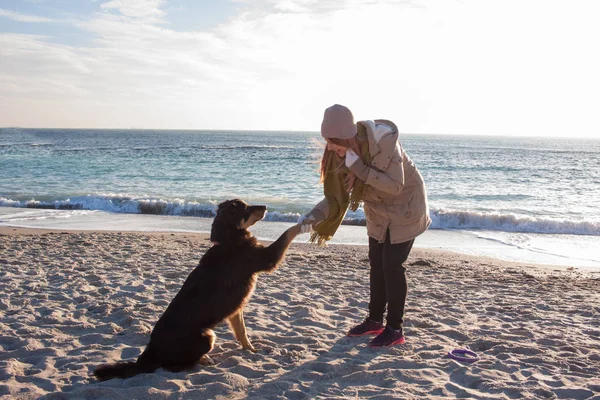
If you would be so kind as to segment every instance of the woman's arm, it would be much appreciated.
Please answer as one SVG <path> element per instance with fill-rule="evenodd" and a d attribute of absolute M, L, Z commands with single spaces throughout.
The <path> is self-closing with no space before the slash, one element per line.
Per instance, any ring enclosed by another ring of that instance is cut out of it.
<path fill-rule="evenodd" d="M 399 194 L 403 189 L 405 182 L 404 171 L 402 157 L 396 147 L 396 149 L 386 171 L 381 171 L 368 167 L 364 163 L 356 153 L 350 149 L 346 152 L 346 164 L 353 173 L 366 184 L 384 192 L 392 194 Z"/>
<path fill-rule="evenodd" d="M 325 198 L 316 205 L 308 214 L 301 216 L 298 220 L 298 224 L 302 225 L 309 222 L 313 226 L 322 221 L 326 219 L 329 213 L 329 207 L 326 198 Z"/>
<path fill-rule="evenodd" d="M 329 213 L 329 206 L 326 198 L 325 198 L 317 204 L 309 214 L 313 216 L 315 220 L 315 224 L 320 222 L 324 220 L 328 217 Z"/>

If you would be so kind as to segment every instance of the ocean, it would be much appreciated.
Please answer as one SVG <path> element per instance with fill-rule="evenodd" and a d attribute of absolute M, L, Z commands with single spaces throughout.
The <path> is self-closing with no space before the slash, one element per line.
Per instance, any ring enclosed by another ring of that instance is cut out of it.
<path fill-rule="evenodd" d="M 153 230 L 207 232 L 217 204 L 223 200 L 238 197 L 250 203 L 267 205 L 269 211 L 264 221 L 256 225 L 256 235 L 265 239 L 273 239 L 322 198 L 322 186 L 318 184 L 318 163 L 323 149 L 318 132 L 201 131 L 45 129 L 0 128 L 0 225 L 70 229 Z M 433 223 L 429 231 L 417 240 L 415 245 L 520 261 L 600 268 L 600 140 L 400 134 L 400 142 L 423 174 L 427 187 Z M 332 243 L 367 244 L 363 210 L 348 214 L 344 225 Z"/>

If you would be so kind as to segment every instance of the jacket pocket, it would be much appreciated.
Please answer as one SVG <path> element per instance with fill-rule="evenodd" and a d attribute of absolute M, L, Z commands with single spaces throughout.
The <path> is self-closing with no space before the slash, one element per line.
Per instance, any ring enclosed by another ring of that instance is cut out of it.
<path fill-rule="evenodd" d="M 386 207 L 391 221 L 395 225 L 408 225 L 415 223 L 421 219 L 426 207 L 423 195 L 420 191 L 416 191 L 407 199 L 400 199 L 394 200 L 392 204 Z"/>

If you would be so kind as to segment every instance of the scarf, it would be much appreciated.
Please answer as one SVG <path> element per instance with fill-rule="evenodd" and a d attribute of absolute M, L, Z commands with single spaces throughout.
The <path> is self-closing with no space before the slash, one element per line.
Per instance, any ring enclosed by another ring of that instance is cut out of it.
<path fill-rule="evenodd" d="M 324 195 L 327 201 L 329 210 L 329 216 L 323 221 L 314 226 L 309 242 L 316 243 L 320 246 L 326 246 L 326 242 L 331 239 L 341 224 L 349 207 L 352 211 L 356 211 L 363 199 L 366 185 L 362 180 L 356 178 L 349 194 L 345 188 L 344 183 L 349 171 L 345 164 L 345 159 L 332 155 L 325 166 L 324 191 Z M 370 165 L 371 159 L 367 137 L 366 129 L 360 124 L 358 124 L 358 136 L 360 148 L 360 158 L 366 165 Z"/>

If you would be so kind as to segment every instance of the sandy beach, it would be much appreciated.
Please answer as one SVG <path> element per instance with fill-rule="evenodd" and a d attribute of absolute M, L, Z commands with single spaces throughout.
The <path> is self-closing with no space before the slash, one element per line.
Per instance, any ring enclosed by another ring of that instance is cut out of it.
<path fill-rule="evenodd" d="M 282 267 L 270 275 L 262 275 L 244 315 L 250 338 L 258 353 L 243 351 L 225 324 L 216 328 L 217 344 L 211 355 L 215 366 L 197 366 L 187 373 L 171 373 L 161 369 L 125 380 L 95 381 L 91 371 L 100 364 L 138 357 L 147 342 L 154 324 L 210 244 L 205 234 L 54 231 L 4 227 L 0 229 L 0 397 L 14 399 L 247 399 L 361 398 L 600 399 L 600 274 L 567 267 L 526 265 L 433 250 L 415 249 L 408 261 L 409 297 L 405 323 L 406 345 L 376 350 L 367 347 L 368 338 L 346 338 L 346 331 L 365 316 L 368 300 L 368 272 L 367 247 L 334 245 L 322 249 L 308 244 L 293 244 Z M 481 359 L 471 364 L 448 358 L 448 350 L 466 348 L 476 352 Z"/>

